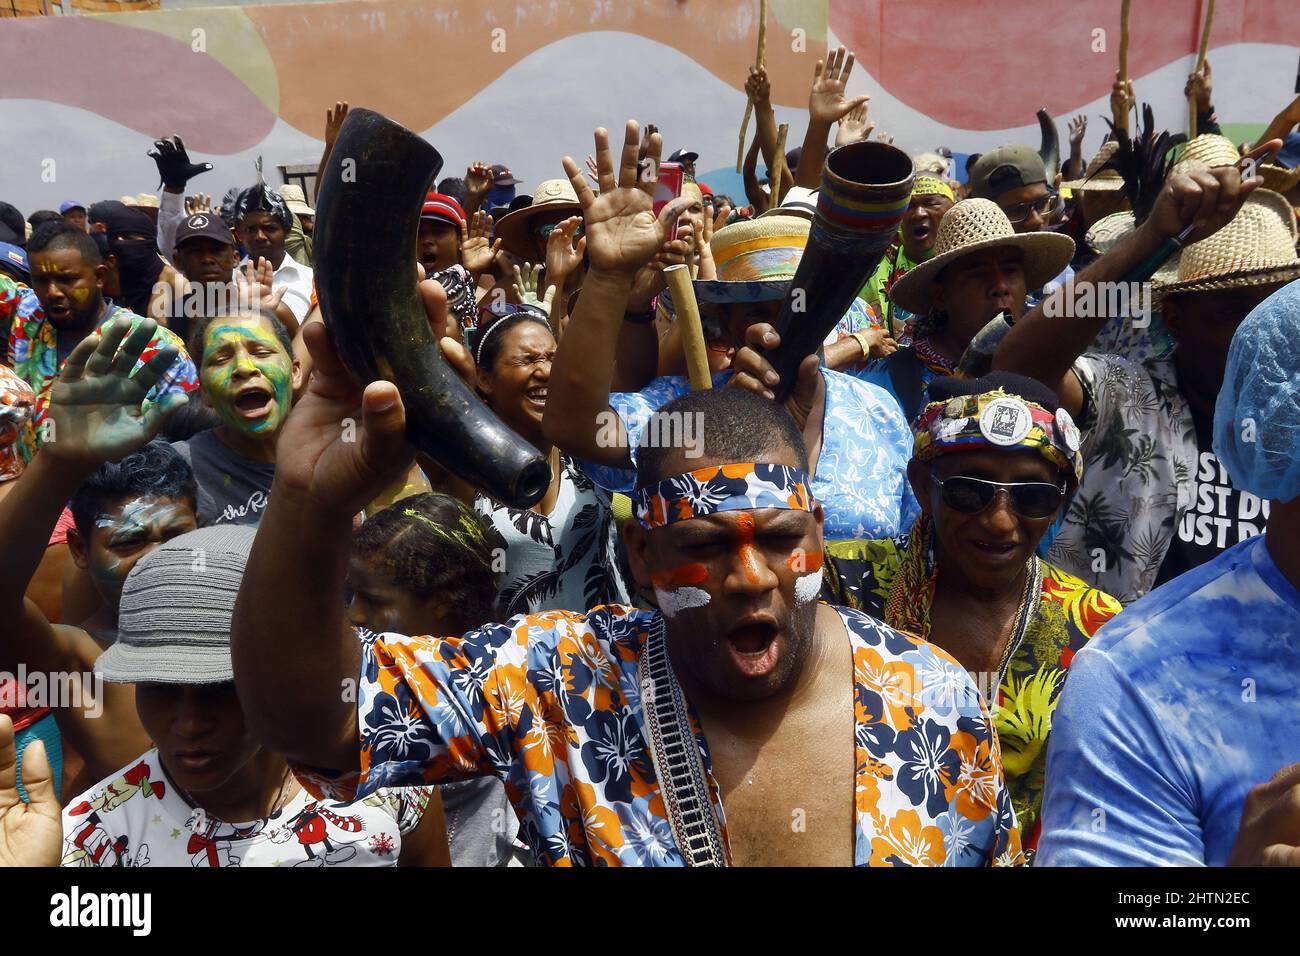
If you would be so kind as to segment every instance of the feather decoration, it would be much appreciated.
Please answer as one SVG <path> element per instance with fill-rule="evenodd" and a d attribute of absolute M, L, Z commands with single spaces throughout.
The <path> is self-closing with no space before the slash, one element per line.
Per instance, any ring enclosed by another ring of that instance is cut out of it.
<path fill-rule="evenodd" d="M 1134 212 L 1136 225 L 1141 225 L 1150 213 L 1172 166 L 1172 150 L 1186 141 L 1186 133 L 1170 134 L 1167 130 L 1156 133 L 1152 106 L 1143 103 L 1142 119 L 1136 139 L 1131 138 L 1127 130 L 1116 126 L 1109 118 L 1105 119 L 1111 130 L 1111 137 L 1119 144 L 1113 156 L 1093 174 L 1108 169 L 1118 172 L 1124 180 L 1124 190 Z"/>

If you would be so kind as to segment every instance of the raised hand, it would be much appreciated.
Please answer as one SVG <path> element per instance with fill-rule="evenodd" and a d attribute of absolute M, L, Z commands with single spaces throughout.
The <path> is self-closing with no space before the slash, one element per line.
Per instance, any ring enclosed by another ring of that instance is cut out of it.
<path fill-rule="evenodd" d="M 200 193 L 193 197 L 185 198 L 185 209 L 187 216 L 202 213 L 212 213 L 211 196 Z"/>
<path fill-rule="evenodd" d="M 1110 98 L 1111 115 L 1118 125 L 1120 121 L 1126 119 L 1129 114 L 1134 107 L 1136 102 L 1135 92 L 1131 81 L 1125 81 L 1121 84 L 1119 72 L 1117 71 Z"/>
<path fill-rule="evenodd" d="M 154 159 L 160 175 L 161 184 L 173 191 L 182 191 L 190 179 L 213 168 L 212 163 L 191 163 L 183 142 L 179 134 L 155 141 L 153 150 L 149 151 L 147 155 Z"/>
<path fill-rule="evenodd" d="M 479 205 L 489 191 L 493 182 L 493 178 L 490 166 L 482 162 L 477 162 L 467 168 L 464 179 L 468 195 L 475 206 Z"/>
<path fill-rule="evenodd" d="M 586 236 L 575 239 L 576 232 L 583 221 L 581 216 L 573 216 L 556 225 L 547 239 L 546 252 L 546 273 L 548 282 L 554 285 L 562 285 L 567 278 L 581 266 L 586 247 Z"/>
<path fill-rule="evenodd" d="M 1194 97 L 1196 101 L 1198 110 L 1202 112 L 1209 110 L 1212 104 L 1212 70 L 1208 58 L 1200 71 L 1195 71 L 1190 74 L 1184 90 L 1184 96 L 1190 99 Z"/>
<path fill-rule="evenodd" d="M 1234 218 L 1249 195 L 1263 183 L 1261 177 L 1243 178 L 1243 165 L 1250 167 L 1252 162 L 1282 147 L 1281 140 L 1268 140 L 1249 152 L 1239 166 L 1223 166 L 1187 172 L 1172 172 L 1157 198 L 1150 215 L 1141 228 L 1151 230 L 1161 240 L 1177 236 L 1188 226 L 1193 226 L 1192 232 L 1184 239 L 1185 243 L 1196 242 L 1211 235 Z"/>
<path fill-rule="evenodd" d="M 0 715 L 0 868 L 35 866 L 53 867 L 58 865 L 62 843 L 61 813 L 54 787 L 51 767 L 42 742 L 31 743 L 25 748 L 23 764 L 23 785 L 30 802 L 24 804 L 17 790 L 17 757 L 13 724 L 8 716 Z"/>
<path fill-rule="evenodd" d="M 666 204 L 657 217 L 653 211 L 653 195 L 663 140 L 657 133 L 649 134 L 645 143 L 648 166 L 645 175 L 638 175 L 638 155 L 640 147 L 640 127 L 635 121 L 628 120 L 616 180 L 608 131 L 599 127 L 595 132 L 599 195 L 595 195 L 572 158 L 564 157 L 564 168 L 583 208 L 586 246 L 592 269 L 625 274 L 630 277 L 648 263 L 671 236 L 676 218 L 693 200 L 689 197 L 678 197 Z"/>
<path fill-rule="evenodd" d="M 343 122 L 349 110 L 349 104 L 345 101 L 338 101 L 333 108 L 327 108 L 326 122 L 324 140 L 327 154 L 336 142 Z"/>
<path fill-rule="evenodd" d="M 586 159 L 587 175 L 593 186 L 599 187 L 599 173 L 594 155 L 588 154 Z"/>
<path fill-rule="evenodd" d="M 160 404 L 153 404 L 146 410 L 141 406 L 147 394 L 174 362 L 179 350 L 173 345 L 164 346 L 134 374 L 130 374 L 156 333 L 157 323 L 145 318 L 131 333 L 129 320 L 115 320 L 103 332 L 90 335 L 75 347 L 53 385 L 49 416 L 55 427 L 41 453 L 83 467 L 93 468 L 106 461 L 117 461 L 140 448 L 155 436 L 170 413 L 187 402 L 185 394 L 167 393 Z"/>
<path fill-rule="evenodd" d="M 1068 140 L 1072 150 L 1077 149 L 1085 136 L 1087 124 L 1087 118 L 1085 114 L 1079 114 L 1068 122 Z"/>
<path fill-rule="evenodd" d="M 489 241 L 489 237 L 493 223 L 492 217 L 480 209 L 473 215 L 468 223 L 461 226 L 461 261 L 466 270 L 476 276 L 480 275 L 490 269 L 502 244 L 502 239 L 497 239 L 494 244 Z"/>
<path fill-rule="evenodd" d="M 760 322 L 749 326 L 745 333 L 745 345 L 737 353 L 732 363 L 733 375 L 726 386 L 749 390 L 769 398 L 774 398 L 774 389 L 781 379 L 765 356 L 780 345 L 780 336 L 770 324 Z M 802 430 L 815 406 L 821 381 L 819 370 L 820 360 L 817 355 L 810 355 L 803 360 L 797 372 L 796 385 L 784 405 Z"/>
<path fill-rule="evenodd" d="M 810 120 L 828 127 L 871 98 L 866 95 L 861 95 L 850 100 L 845 98 L 846 85 L 854 62 L 854 54 L 841 46 L 830 55 L 829 62 L 817 61 L 809 101 Z"/>
<path fill-rule="evenodd" d="M 272 289 L 274 270 L 270 262 L 264 257 L 259 257 L 256 265 L 249 259 L 242 268 L 236 270 L 235 280 L 241 308 L 259 310 L 268 314 L 274 314 L 288 286 L 283 286 L 277 289 Z"/>
<path fill-rule="evenodd" d="M 745 84 L 746 93 L 756 106 L 769 103 L 770 98 L 770 82 L 764 66 L 755 67 L 751 66 Z"/>
<path fill-rule="evenodd" d="M 524 304 L 535 306 L 550 314 L 552 301 L 556 292 L 556 286 L 549 283 L 543 297 L 539 298 L 538 291 L 538 282 L 542 272 L 543 266 L 525 262 L 522 268 L 518 265 L 513 266 L 513 283 L 518 300 Z"/>
<path fill-rule="evenodd" d="M 835 141 L 835 147 L 868 139 L 875 128 L 875 123 L 869 120 L 867 103 L 863 102 L 848 112 L 840 119 Z"/>

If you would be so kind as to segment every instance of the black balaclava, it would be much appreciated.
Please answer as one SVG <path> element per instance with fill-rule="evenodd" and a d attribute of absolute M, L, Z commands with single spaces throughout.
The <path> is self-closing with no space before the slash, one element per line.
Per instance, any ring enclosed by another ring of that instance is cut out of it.
<path fill-rule="evenodd" d="M 116 201 L 107 201 L 94 204 L 89 212 L 91 223 L 104 222 L 110 251 L 116 257 L 119 278 L 122 290 L 121 303 L 137 314 L 146 315 L 150 296 L 164 267 L 156 242 L 156 228 L 147 215 Z M 121 238 L 127 234 L 139 234 L 147 238 L 139 239 Z"/>

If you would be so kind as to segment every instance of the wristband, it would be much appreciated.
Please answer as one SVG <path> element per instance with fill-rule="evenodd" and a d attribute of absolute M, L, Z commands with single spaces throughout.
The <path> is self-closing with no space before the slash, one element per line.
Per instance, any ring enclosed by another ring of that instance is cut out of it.
<path fill-rule="evenodd" d="M 862 351 L 862 355 L 863 359 L 869 358 L 871 346 L 865 333 L 861 331 L 857 331 L 849 334 L 858 343 Z"/>

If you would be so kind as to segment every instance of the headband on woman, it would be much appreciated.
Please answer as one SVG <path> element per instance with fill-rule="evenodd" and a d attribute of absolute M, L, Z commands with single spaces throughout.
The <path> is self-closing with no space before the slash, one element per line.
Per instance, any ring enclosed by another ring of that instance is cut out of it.
<path fill-rule="evenodd" d="M 482 329 L 475 352 L 475 365 L 481 364 L 481 356 L 484 344 L 490 335 L 507 319 L 513 316 L 521 316 L 543 324 L 553 334 L 547 313 L 537 307 L 526 304 L 515 305 L 507 304 L 501 306 L 492 306 L 487 310 L 497 318 Z M 510 311 L 504 311 L 508 307 Z"/>

